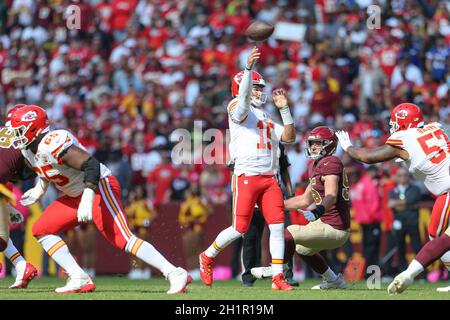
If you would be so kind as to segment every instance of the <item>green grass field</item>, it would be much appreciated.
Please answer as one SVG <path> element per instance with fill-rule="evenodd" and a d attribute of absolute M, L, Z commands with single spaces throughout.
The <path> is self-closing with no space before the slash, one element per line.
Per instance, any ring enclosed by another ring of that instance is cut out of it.
<path fill-rule="evenodd" d="M 270 286 L 270 281 L 264 280 L 257 281 L 254 287 L 248 288 L 242 287 L 239 281 L 216 281 L 210 289 L 197 280 L 190 284 L 188 294 L 182 295 L 169 295 L 165 293 L 168 288 L 168 282 L 162 278 L 156 278 L 146 281 L 132 281 L 124 277 L 99 276 L 95 280 L 98 289 L 93 293 L 81 294 L 59 295 L 53 292 L 55 288 L 64 285 L 66 280 L 47 277 L 36 279 L 30 283 L 29 288 L 25 290 L 12 290 L 7 287 L 14 281 L 10 276 L 0 281 L 0 300 L 63 300 L 68 299 L 107 300 L 111 299 L 128 300 L 187 300 L 191 299 L 208 300 L 247 300 L 251 299 L 260 300 L 305 300 L 332 300 L 336 299 L 353 300 L 361 300 L 428 299 L 439 300 L 443 299 L 450 300 L 450 293 L 436 293 L 436 287 L 448 285 L 447 281 L 433 284 L 416 282 L 401 295 L 389 296 L 386 291 L 387 284 L 382 284 L 380 290 L 367 290 L 365 282 L 349 283 L 347 290 L 320 291 L 310 290 L 313 285 L 317 284 L 319 280 L 308 280 L 300 283 L 296 290 L 289 292 L 271 291 Z"/>

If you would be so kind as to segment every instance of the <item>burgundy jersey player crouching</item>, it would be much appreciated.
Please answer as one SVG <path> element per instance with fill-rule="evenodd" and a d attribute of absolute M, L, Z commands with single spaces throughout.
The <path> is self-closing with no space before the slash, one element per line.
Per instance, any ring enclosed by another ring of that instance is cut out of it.
<path fill-rule="evenodd" d="M 332 155 L 336 149 L 338 140 L 335 134 L 330 128 L 322 126 L 312 130 L 307 139 L 307 156 L 314 160 L 308 168 L 309 178 L 309 185 L 302 195 L 285 200 L 284 205 L 286 210 L 292 210 L 296 209 L 302 213 L 309 222 L 307 225 L 290 225 L 285 231 L 285 253 L 284 260 L 288 262 L 296 251 L 309 266 L 323 277 L 323 282 L 311 289 L 344 289 L 346 285 L 342 275 L 337 275 L 331 270 L 322 256 L 318 252 L 325 250 L 339 248 L 347 241 L 350 235 L 349 188 L 348 181 L 341 160 Z M 272 274 L 271 267 L 252 268 L 252 274 L 258 278 L 265 278 Z M 301 210 L 315 203 L 315 210 Z"/>
<path fill-rule="evenodd" d="M 151 244 L 136 237 L 130 230 L 121 203 L 121 190 L 119 184 L 108 168 L 92 157 L 71 133 L 65 130 L 50 130 L 45 110 L 37 106 L 25 106 L 15 110 L 12 114 L 8 127 L 13 133 L 12 143 L 14 148 L 20 149 L 25 158 L 39 176 L 37 184 L 25 194 L 20 203 L 29 205 L 39 200 L 46 191 L 50 182 L 64 194 L 47 207 L 33 226 L 32 232 L 47 252 L 68 274 L 67 284 L 63 287 L 56 289 L 57 293 L 91 292 L 95 290 L 95 285 L 92 280 L 80 267 L 70 253 L 66 243 L 57 235 L 73 228 L 82 223 L 93 221 L 101 234 L 119 249 L 128 252 L 161 271 L 170 282 L 170 288 L 167 293 L 171 294 L 185 291 L 190 279 L 185 269 L 175 267 L 160 254 Z"/>

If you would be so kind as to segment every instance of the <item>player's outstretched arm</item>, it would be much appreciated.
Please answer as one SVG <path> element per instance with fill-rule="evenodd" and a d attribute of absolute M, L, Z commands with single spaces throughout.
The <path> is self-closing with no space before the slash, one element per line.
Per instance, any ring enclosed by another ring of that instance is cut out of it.
<path fill-rule="evenodd" d="M 85 186 L 77 212 L 78 218 L 78 222 L 87 222 L 91 221 L 93 217 L 92 213 L 95 194 L 100 180 L 100 163 L 86 151 L 76 146 L 72 145 L 66 150 L 61 159 L 64 164 L 77 170 L 84 171 L 85 175 L 84 180 Z"/>
<path fill-rule="evenodd" d="M 230 116 L 234 121 L 239 123 L 244 120 L 247 116 L 251 101 L 252 83 L 252 69 L 256 62 L 260 57 L 260 53 L 257 47 L 253 47 L 249 56 L 248 57 L 244 72 L 243 77 L 239 86 L 238 96 L 237 97 L 238 101 L 237 106 L 229 110 Z"/>
<path fill-rule="evenodd" d="M 302 195 L 297 196 L 284 200 L 284 206 L 285 210 L 292 210 L 303 209 L 309 207 L 314 201 L 311 191 L 311 187 L 309 184 L 308 186 Z"/>
<path fill-rule="evenodd" d="M 273 90 L 273 99 L 274 103 L 279 110 L 283 123 L 284 128 L 283 132 L 281 136 L 281 141 L 291 143 L 295 141 L 295 137 L 296 135 L 294 123 L 293 119 L 291 115 L 285 90 L 281 88 Z"/>
<path fill-rule="evenodd" d="M 351 142 L 348 133 L 344 131 L 337 131 L 336 134 L 342 147 L 348 154 L 351 158 L 367 164 L 372 164 L 392 160 L 396 158 L 400 158 L 404 160 L 408 160 L 409 154 L 404 150 L 400 148 L 394 147 L 387 144 L 373 149 L 362 148 L 354 147 Z"/>

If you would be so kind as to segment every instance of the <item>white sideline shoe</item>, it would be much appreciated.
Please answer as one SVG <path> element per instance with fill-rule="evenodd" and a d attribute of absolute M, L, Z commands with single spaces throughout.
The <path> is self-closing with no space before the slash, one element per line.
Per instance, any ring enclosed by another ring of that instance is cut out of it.
<path fill-rule="evenodd" d="M 168 274 L 167 277 L 170 283 L 170 288 L 167 292 L 167 294 L 169 294 L 184 293 L 187 289 L 188 284 L 192 281 L 192 276 L 188 275 L 187 271 L 182 268 L 178 267 L 178 268 Z"/>
<path fill-rule="evenodd" d="M 390 295 L 395 294 L 399 294 L 403 292 L 408 286 L 412 284 L 414 279 L 412 279 L 407 273 L 406 275 L 406 271 L 403 271 L 403 272 L 396 276 L 390 285 L 389 285 L 387 290 Z"/>
<path fill-rule="evenodd" d="M 272 270 L 271 266 L 267 266 L 269 267 L 256 267 L 251 269 L 251 273 L 255 278 L 259 279 L 263 279 L 272 278 Z"/>
<path fill-rule="evenodd" d="M 80 293 L 84 293 L 91 292 L 95 291 L 96 286 L 95 285 L 92 280 L 92 279 L 89 275 L 85 274 L 80 274 L 82 275 L 69 275 L 67 282 L 65 286 L 56 289 L 55 292 L 59 294 Z"/>
<path fill-rule="evenodd" d="M 340 289 L 345 289 L 346 287 L 346 283 L 341 273 L 339 273 L 335 281 L 328 281 L 325 279 L 322 280 L 324 281 L 320 284 L 312 287 L 311 289 L 316 290 L 321 290 Z"/>

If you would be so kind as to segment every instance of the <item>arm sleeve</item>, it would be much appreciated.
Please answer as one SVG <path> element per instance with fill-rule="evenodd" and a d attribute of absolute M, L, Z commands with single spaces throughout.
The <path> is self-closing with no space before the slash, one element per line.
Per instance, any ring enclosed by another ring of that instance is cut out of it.
<path fill-rule="evenodd" d="M 239 123 L 243 121 L 246 117 L 248 113 L 249 108 L 251 99 L 252 81 L 251 75 L 252 71 L 245 68 L 243 77 L 240 84 L 237 100 L 229 105 L 228 110 L 230 117 L 234 122 Z"/>

